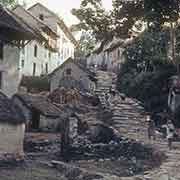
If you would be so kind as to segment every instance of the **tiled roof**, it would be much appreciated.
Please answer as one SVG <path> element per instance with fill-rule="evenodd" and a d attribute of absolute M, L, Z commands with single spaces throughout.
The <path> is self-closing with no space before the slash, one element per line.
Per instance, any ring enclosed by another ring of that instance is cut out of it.
<path fill-rule="evenodd" d="M 17 94 L 12 97 L 15 98 L 15 97 L 21 100 L 22 102 L 27 108 L 32 109 L 36 109 L 40 113 L 45 116 L 50 117 L 55 117 L 55 118 L 59 117 L 62 112 L 60 112 L 62 111 L 50 102 L 48 101 L 46 97 L 39 95 L 27 94 L 23 93 L 25 94 Z"/>

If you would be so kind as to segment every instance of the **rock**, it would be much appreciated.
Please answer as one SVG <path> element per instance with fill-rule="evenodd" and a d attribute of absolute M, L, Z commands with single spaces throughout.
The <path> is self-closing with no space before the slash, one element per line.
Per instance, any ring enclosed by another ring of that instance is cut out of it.
<path fill-rule="evenodd" d="M 90 128 L 90 139 L 92 142 L 93 143 L 109 143 L 112 139 L 113 141 L 114 136 L 114 132 L 113 129 L 106 125 L 102 123 L 95 123 L 97 124 L 93 124 Z"/>
<path fill-rule="evenodd" d="M 83 169 L 67 164 L 63 162 L 57 161 L 51 161 L 51 162 L 55 168 L 57 168 L 62 174 L 64 176 L 69 180 L 91 180 L 104 179 L 103 176 L 99 175 L 100 174 L 90 173 Z"/>

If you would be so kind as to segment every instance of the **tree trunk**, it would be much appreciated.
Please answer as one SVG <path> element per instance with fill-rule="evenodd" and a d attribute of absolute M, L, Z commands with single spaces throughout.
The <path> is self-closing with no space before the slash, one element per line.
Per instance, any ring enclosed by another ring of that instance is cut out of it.
<path fill-rule="evenodd" d="M 173 23 L 173 22 L 170 23 L 171 27 L 171 34 L 170 32 L 171 44 L 172 56 L 172 60 L 175 65 L 176 65 L 178 76 L 179 74 L 180 71 L 179 70 L 179 64 L 176 58 L 176 45 L 175 47 L 176 43 L 175 26 L 176 27 Z"/>

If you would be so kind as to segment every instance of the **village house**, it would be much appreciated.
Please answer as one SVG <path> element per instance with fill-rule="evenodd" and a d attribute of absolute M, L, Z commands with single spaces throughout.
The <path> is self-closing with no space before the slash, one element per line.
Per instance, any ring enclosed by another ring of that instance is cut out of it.
<path fill-rule="evenodd" d="M 23 7 L 19 5 L 14 8 L 13 12 L 30 25 L 37 32 L 44 37 L 44 43 L 43 43 L 36 41 L 32 41 L 28 43 L 26 47 L 22 48 L 20 52 L 19 67 L 19 71 L 20 71 L 22 75 L 31 76 L 39 76 L 43 74 L 48 74 L 51 70 L 57 66 L 57 62 L 52 58 L 48 56 L 48 52 L 50 53 L 57 52 L 58 50 L 57 38 L 59 37 L 56 32 L 54 32 L 52 28 L 47 25 L 41 20 L 32 15 L 32 14 L 23 8 Z"/>
<path fill-rule="evenodd" d="M 24 93 L 15 94 L 12 98 L 13 103 L 17 105 L 20 108 L 24 115 L 27 123 L 26 124 L 26 129 L 28 130 L 32 130 L 51 131 L 56 131 L 57 129 L 60 125 L 60 116 L 62 113 L 62 111 L 57 107 L 53 104 L 47 100 L 47 98 L 41 95 L 35 95 Z"/>
<path fill-rule="evenodd" d="M 20 109 L 12 103 L 12 102 L 7 96 L 0 92 L 0 156 L 10 154 L 8 155 L 12 155 L 16 157 L 22 156 L 24 155 L 23 148 L 24 137 L 25 129 L 25 118 Z"/>
<path fill-rule="evenodd" d="M 133 39 L 132 38 L 126 39 L 125 40 L 117 38 L 113 38 L 110 42 L 110 40 L 102 41 L 100 45 L 99 46 L 95 48 L 93 52 L 87 56 L 87 67 L 90 68 L 91 68 L 92 65 L 95 69 L 99 69 L 106 70 L 108 71 L 117 73 L 118 72 L 120 68 L 122 63 L 124 63 L 125 59 L 125 56 L 124 51 L 126 46 L 131 43 Z"/>
<path fill-rule="evenodd" d="M 6 24 L 7 27 L 11 26 L 15 29 L 18 29 L 24 36 L 23 31 L 24 29 L 28 30 L 31 35 L 33 34 L 33 38 L 28 37 L 28 38 L 19 37 L 18 42 L 14 38 L 13 45 L 8 45 L 5 43 L 0 43 L 0 88 L 6 95 L 11 96 L 17 92 L 23 76 L 40 76 L 51 72 L 58 66 L 65 61 L 66 58 L 70 57 L 74 57 L 74 49 L 77 44 L 75 39 L 63 21 L 59 17 L 42 5 L 38 3 L 32 7 L 30 9 L 26 10 L 22 7 L 18 5 L 13 11 L 11 11 L 2 7 L 2 11 L 6 12 L 6 17 L 3 13 L 0 20 L 2 25 Z M 16 38 L 17 36 L 11 32 L 10 37 Z M 14 45 L 16 42 L 16 46 Z"/>
<path fill-rule="evenodd" d="M 76 40 L 67 26 L 61 18 L 56 14 L 50 10 L 46 7 L 39 3 L 37 3 L 31 7 L 27 10 L 32 15 L 40 20 L 54 31 L 58 36 L 56 44 L 57 44 L 57 52 L 55 52 L 47 51 L 42 53 L 42 56 L 49 59 L 53 59 L 51 61 L 54 63 L 52 67 L 49 67 L 49 64 L 45 65 L 46 67 L 47 72 L 50 73 L 57 67 L 61 64 L 67 59 L 70 58 L 68 57 L 74 58 L 74 53 L 75 49 L 78 45 L 77 41 Z M 31 49 L 33 49 L 36 47 L 33 45 L 32 44 Z M 38 52 L 38 54 L 41 54 L 41 52 Z M 24 50 L 28 49 L 28 47 Z"/>
<path fill-rule="evenodd" d="M 33 40 L 36 40 L 40 42 L 44 42 L 44 38 L 38 33 L 30 26 L 18 16 L 8 9 L 1 6 L 0 7 L 1 14 L 0 19 L 0 88 L 2 92 L 9 96 L 13 95 L 17 90 L 19 84 L 21 80 L 21 74 L 19 69 L 20 49 L 22 48 L 27 44 L 25 43 Z"/>
<path fill-rule="evenodd" d="M 123 45 L 125 41 L 121 39 L 114 38 L 108 45 L 104 47 L 103 51 L 104 53 L 104 63 L 106 66 L 108 71 L 114 72 L 118 72 L 119 68 L 120 70 L 121 65 L 124 61 L 124 57 L 125 58 L 123 54 L 124 50 Z"/>
<path fill-rule="evenodd" d="M 93 92 L 95 88 L 95 79 L 93 73 L 91 72 L 85 67 L 77 60 L 75 59 L 69 58 L 61 65 L 57 68 L 49 75 L 50 85 L 50 91 L 52 92 L 59 87 L 70 88 L 75 88 L 82 91 Z"/>

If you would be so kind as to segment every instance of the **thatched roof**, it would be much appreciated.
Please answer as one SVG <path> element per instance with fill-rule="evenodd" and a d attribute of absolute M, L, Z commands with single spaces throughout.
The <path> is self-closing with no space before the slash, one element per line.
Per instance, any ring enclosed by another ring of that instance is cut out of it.
<path fill-rule="evenodd" d="M 41 39 L 37 33 L 25 22 L 18 16 L 13 13 L 13 12 L 8 9 L 1 6 L 0 7 L 0 40 L 4 42 L 17 41 L 26 40 Z"/>
<path fill-rule="evenodd" d="M 15 124 L 13 125 L 25 123 L 25 118 L 20 109 L 15 105 L 11 99 L 10 99 L 5 95 L 1 92 L 0 93 L 0 122 L 2 123 Z"/>
<path fill-rule="evenodd" d="M 37 95 L 29 94 L 26 93 L 22 94 L 18 93 L 20 94 L 15 94 L 12 99 L 17 98 L 29 109 L 31 110 L 34 109 L 36 110 L 41 114 L 47 117 L 52 117 L 56 118 L 60 116 L 61 112 L 62 111 L 50 102 L 47 99 L 47 98 L 41 95 Z"/>

